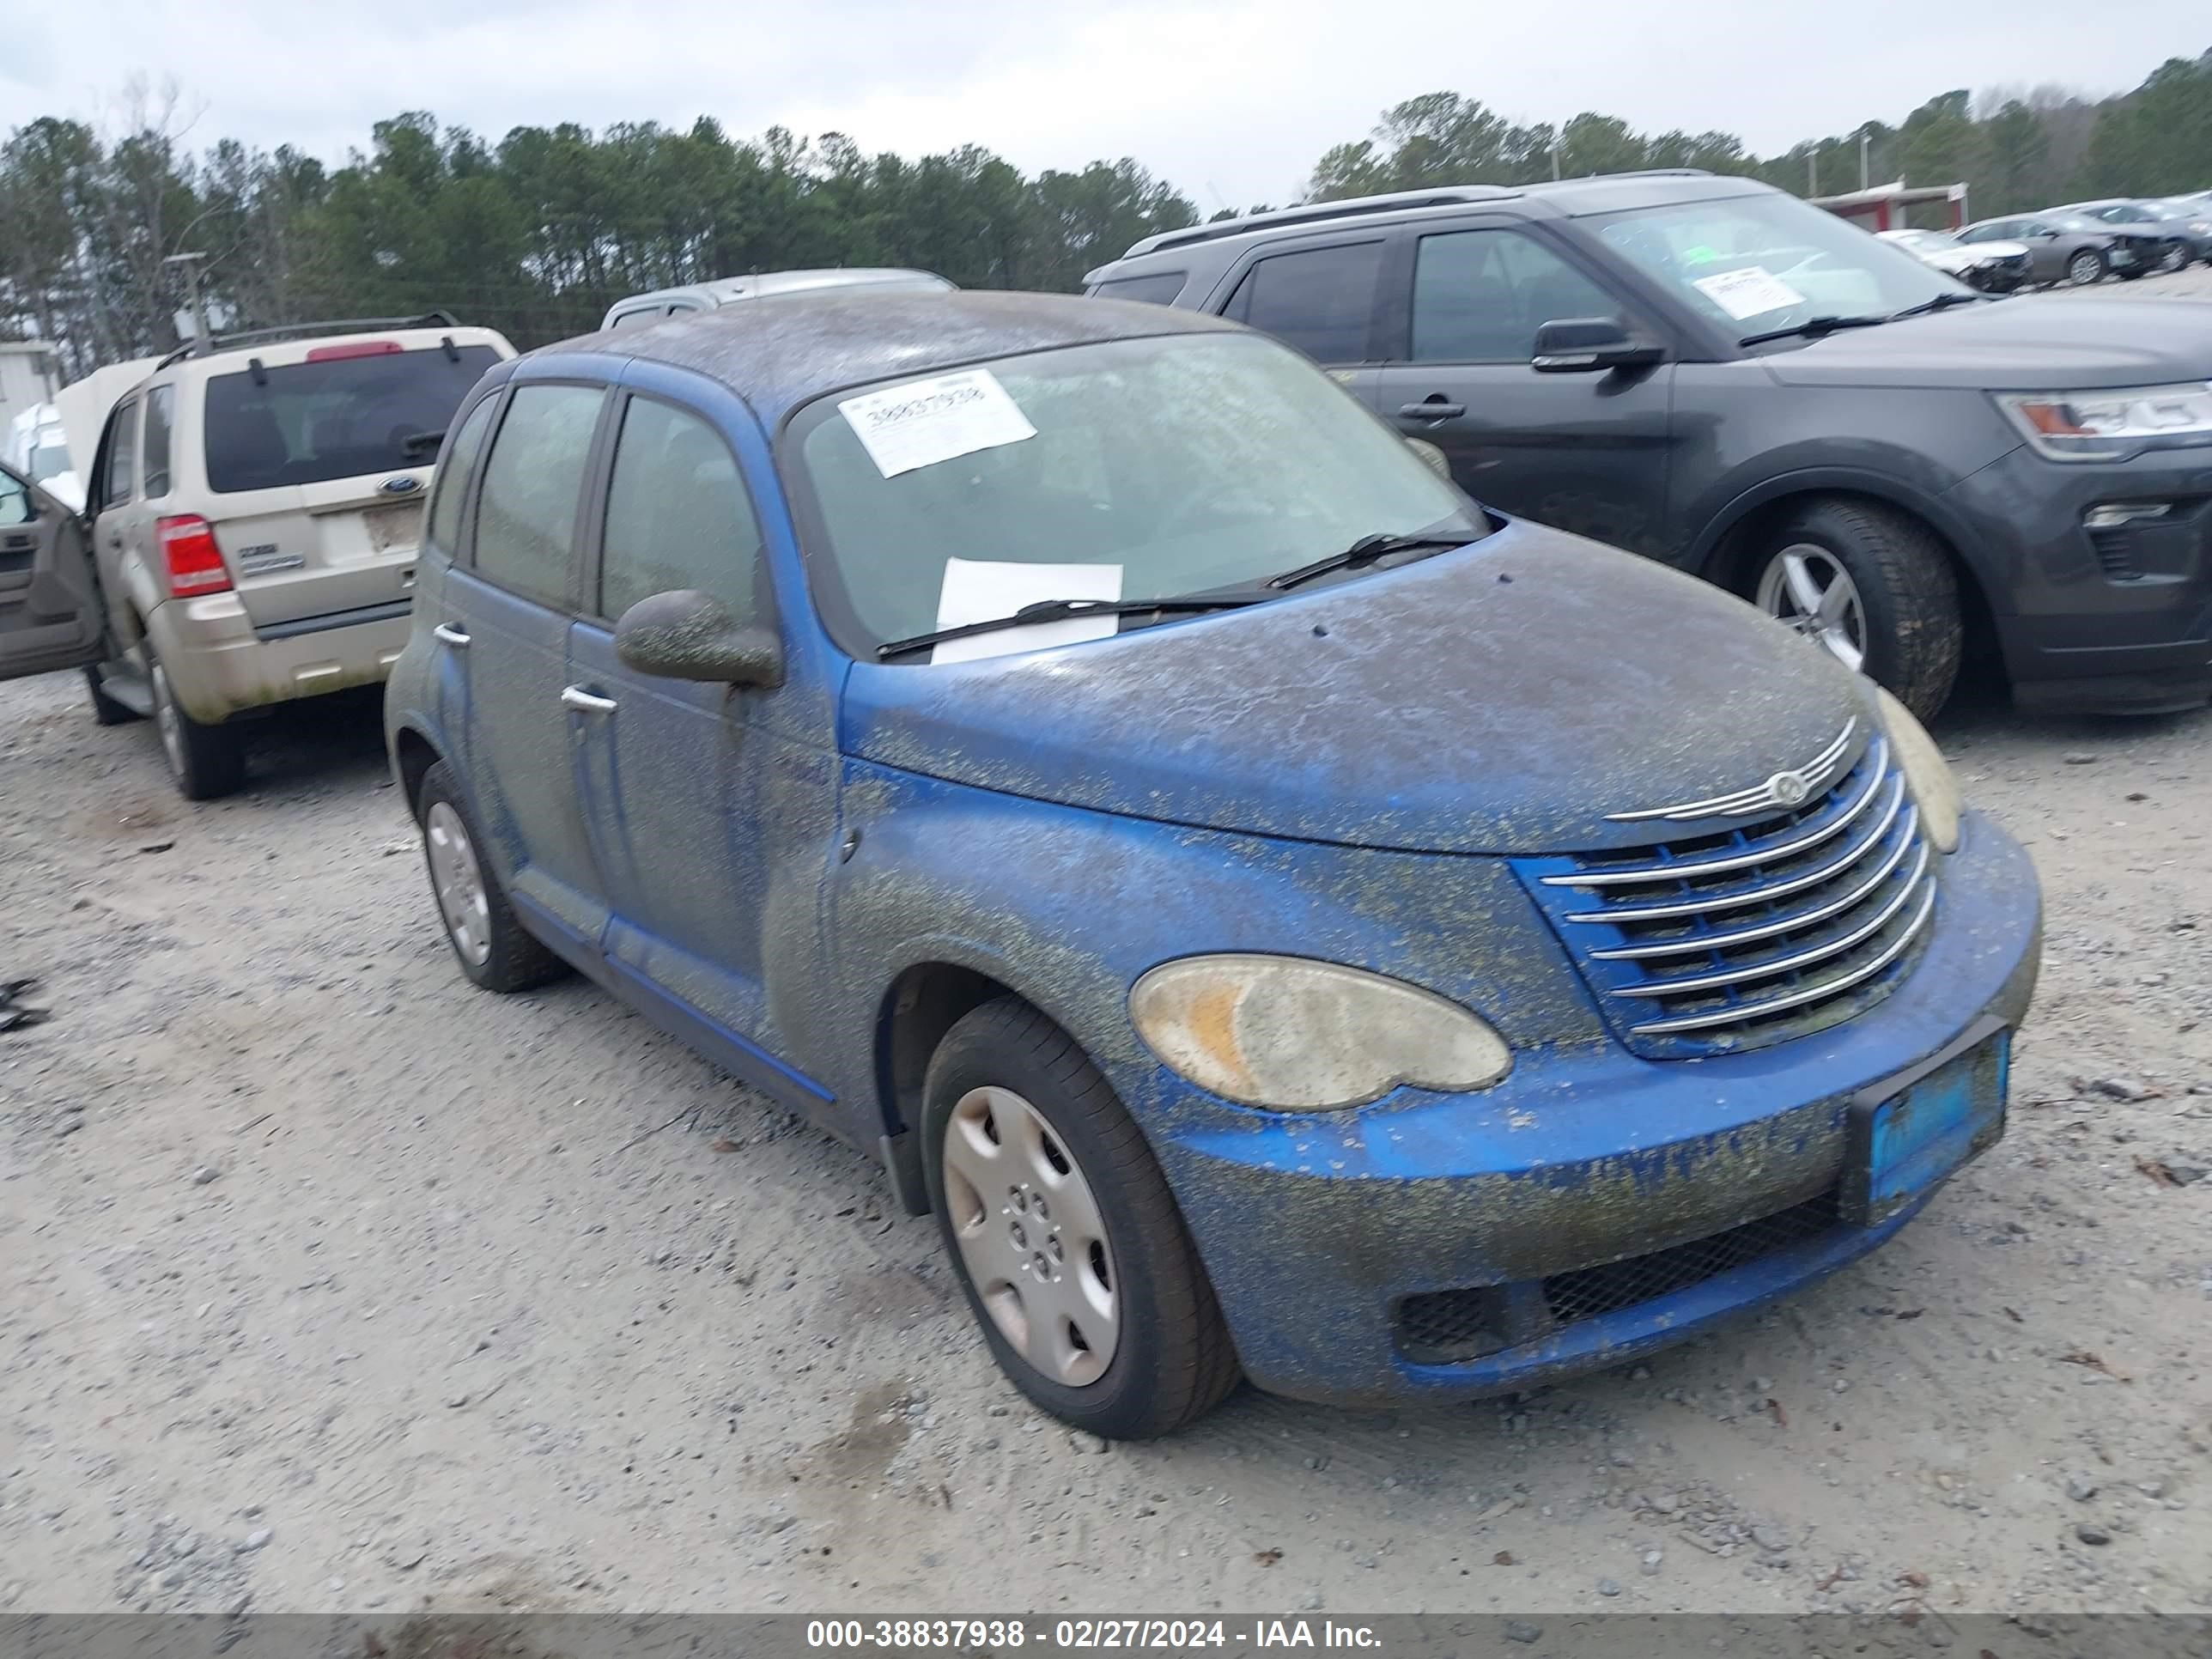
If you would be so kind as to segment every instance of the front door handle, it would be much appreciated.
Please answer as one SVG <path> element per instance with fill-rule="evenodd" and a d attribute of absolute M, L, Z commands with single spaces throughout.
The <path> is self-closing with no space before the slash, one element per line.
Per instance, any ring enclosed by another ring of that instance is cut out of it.
<path fill-rule="evenodd" d="M 433 633 L 434 638 L 446 645 L 458 648 L 466 648 L 471 643 L 471 635 L 448 623 L 441 623 L 434 627 Z"/>
<path fill-rule="evenodd" d="M 1401 404 L 1399 413 L 1403 418 L 1429 421 L 1439 421 L 1460 417 L 1467 412 L 1464 404 L 1447 401 L 1437 396 L 1423 402 Z"/>
<path fill-rule="evenodd" d="M 564 707 L 582 713 L 601 715 L 612 713 L 617 708 L 617 700 L 589 693 L 575 684 L 565 687 L 561 695 L 561 701 Z"/>

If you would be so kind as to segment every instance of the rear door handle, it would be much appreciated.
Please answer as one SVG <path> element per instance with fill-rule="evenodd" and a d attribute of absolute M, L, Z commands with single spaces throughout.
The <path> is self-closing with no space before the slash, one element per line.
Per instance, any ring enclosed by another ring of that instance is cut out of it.
<path fill-rule="evenodd" d="M 434 637 L 444 644 L 458 648 L 465 648 L 471 644 L 471 635 L 448 623 L 441 623 L 433 628 Z"/>
<path fill-rule="evenodd" d="M 1456 418 L 1467 413 L 1464 404 L 1432 399 L 1427 401 L 1402 404 L 1399 411 L 1402 418 L 1435 421 Z"/>
<path fill-rule="evenodd" d="M 579 712 L 593 714 L 605 714 L 613 712 L 617 707 L 617 700 L 589 693 L 575 684 L 565 687 L 561 695 L 561 701 L 564 707 Z"/>

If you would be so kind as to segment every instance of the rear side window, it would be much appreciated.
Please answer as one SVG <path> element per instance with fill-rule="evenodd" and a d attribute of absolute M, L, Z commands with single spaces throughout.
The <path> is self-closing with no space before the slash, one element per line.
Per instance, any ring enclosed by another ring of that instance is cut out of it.
<path fill-rule="evenodd" d="M 1384 245 L 1372 241 L 1273 256 L 1259 261 L 1241 282 L 1224 314 L 1272 334 L 1322 363 L 1346 363 L 1364 361 Z"/>
<path fill-rule="evenodd" d="M 461 400 L 498 358 L 489 346 L 461 347 L 451 356 L 440 347 L 386 351 L 353 347 L 322 348 L 348 355 L 211 376 L 206 383 L 204 425 L 208 486 L 218 494 L 311 483 L 419 467 L 428 461 Z"/>
<path fill-rule="evenodd" d="M 1520 232 L 1486 228 L 1421 237 L 1416 258 L 1412 311 L 1411 359 L 1417 362 L 1527 362 L 1534 356 L 1535 331 L 1548 320 L 1618 316 L 1620 307 L 1612 296 L 1548 248 Z"/>
<path fill-rule="evenodd" d="M 476 408 L 453 439 L 438 470 L 428 518 L 429 539 L 450 556 L 458 548 L 463 503 L 470 476 L 481 453 L 498 398 L 488 397 Z"/>
<path fill-rule="evenodd" d="M 145 403 L 143 471 L 145 496 L 154 500 L 168 495 L 171 486 L 171 436 L 174 386 L 164 384 L 150 390 Z"/>
<path fill-rule="evenodd" d="M 615 456 L 603 538 L 599 614 L 615 620 L 637 601 L 659 592 L 687 589 L 702 591 L 722 601 L 740 622 L 753 619 L 761 540 L 750 499 L 730 451 L 720 436 L 703 419 L 641 397 L 629 402 Z"/>
<path fill-rule="evenodd" d="M 102 492 L 103 505 L 115 506 L 132 500 L 135 486 L 134 461 L 137 447 L 138 405 L 135 400 L 123 404 L 116 412 L 111 432 L 105 484 Z"/>
<path fill-rule="evenodd" d="M 558 607 L 567 604 L 577 507 L 604 393 L 599 388 L 571 386 L 530 386 L 514 392 L 484 466 L 473 547 L 475 569 L 489 580 Z"/>
<path fill-rule="evenodd" d="M 1105 280 L 1096 284 L 1090 290 L 1091 296 L 1167 305 L 1172 303 L 1184 287 L 1188 273 L 1180 270 Z"/>

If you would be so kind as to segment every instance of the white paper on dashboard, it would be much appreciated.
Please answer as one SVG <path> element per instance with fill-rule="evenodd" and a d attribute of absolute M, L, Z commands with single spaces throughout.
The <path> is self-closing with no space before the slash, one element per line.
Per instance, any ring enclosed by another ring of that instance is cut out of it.
<path fill-rule="evenodd" d="M 959 456 L 1032 438 L 1036 431 L 993 374 L 985 368 L 937 376 L 841 401 L 838 406 L 884 477 L 890 477 Z"/>
<path fill-rule="evenodd" d="M 1120 564 L 1034 563 L 974 561 L 951 558 L 945 563 L 936 628 L 957 627 L 1013 614 L 1027 605 L 1053 599 L 1120 599 L 1124 570 Z M 1120 617 L 1109 613 L 1027 624 L 939 642 L 933 648 L 932 663 L 957 662 L 1108 637 L 1118 629 Z"/>
<path fill-rule="evenodd" d="M 1806 297 L 1763 267 L 1753 265 L 1696 280 L 1693 284 L 1737 321 L 1804 303 Z"/>

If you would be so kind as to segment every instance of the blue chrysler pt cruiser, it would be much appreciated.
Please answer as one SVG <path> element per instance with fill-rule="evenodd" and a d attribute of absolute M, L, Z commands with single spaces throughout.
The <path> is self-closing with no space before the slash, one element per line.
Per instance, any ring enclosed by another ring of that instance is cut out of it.
<path fill-rule="evenodd" d="M 1048 1412 L 1107 1436 L 1156 1436 L 1192 1421 L 1243 1376 L 1286 1395 L 1355 1402 L 1458 1398 L 1627 1359 L 1830 1271 L 1884 1241 L 2003 1128 L 2008 1037 L 2028 1008 L 2040 950 L 2039 891 L 2025 855 L 1962 800 L 1938 749 L 1896 702 L 1733 597 L 1647 562 L 1481 508 L 1302 358 L 1237 325 L 1164 308 L 1034 295 L 846 292 L 803 295 L 546 348 L 489 373 L 453 422 L 430 507 L 410 640 L 388 687 L 387 735 L 461 970 L 495 992 L 577 969 L 760 1089 L 877 1158 L 913 1213 L 933 1212 L 982 1332 L 1012 1381 Z"/>

